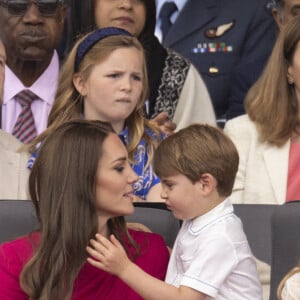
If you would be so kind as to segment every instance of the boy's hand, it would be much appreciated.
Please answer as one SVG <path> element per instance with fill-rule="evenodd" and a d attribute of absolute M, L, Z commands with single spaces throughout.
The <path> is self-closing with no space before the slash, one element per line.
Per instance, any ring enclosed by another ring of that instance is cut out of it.
<path fill-rule="evenodd" d="M 86 250 L 91 257 L 87 258 L 87 260 L 91 265 L 115 275 L 120 276 L 122 272 L 132 263 L 128 258 L 125 251 L 119 241 L 115 237 L 114 235 L 111 235 L 109 240 L 101 235 L 96 233 L 96 237 L 90 241 L 91 246 L 87 246 Z"/>

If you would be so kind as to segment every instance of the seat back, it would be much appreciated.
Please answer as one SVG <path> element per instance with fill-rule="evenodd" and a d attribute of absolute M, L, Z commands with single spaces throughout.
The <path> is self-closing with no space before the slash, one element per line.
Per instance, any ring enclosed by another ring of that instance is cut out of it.
<path fill-rule="evenodd" d="M 7 241 L 12 240 L 18 237 L 26 234 L 32 231 L 37 227 L 38 221 L 36 216 L 34 207 L 32 201 L 28 200 L 0 200 L 0 243 Z"/>
<path fill-rule="evenodd" d="M 28 233 L 37 228 L 38 222 L 33 204 L 30 200 L 0 200 L 0 243 L 11 240 Z M 133 215 L 126 217 L 126 221 L 141 223 L 147 226 L 154 232 L 161 234 L 168 246 L 172 247 L 180 227 L 180 223 L 166 207 L 164 203 L 156 203 L 142 202 L 140 203 L 135 203 L 135 211 Z"/>
<path fill-rule="evenodd" d="M 164 203 L 156 202 L 158 203 L 150 202 L 134 202 L 135 210 L 134 214 L 126 217 L 126 221 L 140 223 L 150 228 L 152 232 L 158 233 L 164 238 L 167 245 L 172 248 L 176 238 L 178 232 L 180 228 L 180 221 L 176 219 L 170 211 L 169 211 Z"/>
<path fill-rule="evenodd" d="M 247 236 L 249 243 L 254 255 L 261 260 L 271 264 L 271 229 L 270 222 L 272 213 L 277 205 L 247 204 L 234 204 L 235 213 L 242 219 L 244 230 Z M 0 200 L 0 243 L 6 241 L 11 240 L 17 237 L 28 233 L 34 230 L 38 223 L 33 205 L 30 200 Z M 159 233 L 165 240 L 168 246 L 172 247 L 180 227 L 181 222 L 175 218 L 171 212 L 166 207 L 165 203 L 141 202 L 134 203 L 135 211 L 133 215 L 125 217 L 128 222 L 135 222 L 144 224 L 154 232 Z"/>
<path fill-rule="evenodd" d="M 251 248 L 253 255 L 257 258 L 271 265 L 271 217 L 274 210 L 278 205 L 260 204 L 234 204 L 234 210 L 236 215 L 239 216 L 242 221 L 244 230 L 248 239 L 249 244 Z"/>
<path fill-rule="evenodd" d="M 300 204 L 299 200 L 294 202 L 288 202 L 277 207 L 272 216 L 271 223 L 272 251 L 271 278 L 270 299 L 276 299 L 277 289 L 280 282 L 287 272 L 300 262 Z"/>

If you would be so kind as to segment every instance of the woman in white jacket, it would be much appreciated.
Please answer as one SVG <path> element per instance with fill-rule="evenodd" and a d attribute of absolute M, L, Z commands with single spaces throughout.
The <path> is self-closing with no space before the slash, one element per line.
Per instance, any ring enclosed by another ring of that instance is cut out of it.
<path fill-rule="evenodd" d="M 300 17 L 295 17 L 280 33 L 268 63 L 261 77 L 250 90 L 245 101 L 246 115 L 233 119 L 226 124 L 225 131 L 233 140 L 239 152 L 240 160 L 239 168 L 234 187 L 232 198 L 234 203 L 282 204 L 287 201 L 300 199 L 300 170 L 299 166 L 300 162 L 300 45 Z"/>

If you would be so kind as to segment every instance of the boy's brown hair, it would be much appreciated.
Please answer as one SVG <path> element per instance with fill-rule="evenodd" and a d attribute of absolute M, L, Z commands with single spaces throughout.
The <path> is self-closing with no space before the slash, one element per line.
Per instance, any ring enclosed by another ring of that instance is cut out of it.
<path fill-rule="evenodd" d="M 226 197 L 231 194 L 239 162 L 239 158 L 238 153 L 232 141 L 218 128 L 202 124 L 195 124 L 187 127 L 168 137 L 160 144 L 155 153 L 154 160 L 154 168 L 157 175 L 161 177 L 171 176 L 179 174 L 182 174 L 189 178 L 193 183 L 200 179 L 202 174 L 207 173 L 211 174 L 217 180 L 217 190 L 220 196 Z"/>

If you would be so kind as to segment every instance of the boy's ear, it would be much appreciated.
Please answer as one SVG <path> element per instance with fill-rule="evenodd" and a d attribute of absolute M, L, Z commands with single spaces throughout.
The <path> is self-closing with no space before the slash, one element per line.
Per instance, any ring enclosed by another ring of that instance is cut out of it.
<path fill-rule="evenodd" d="M 216 190 L 217 184 L 217 182 L 215 178 L 209 173 L 206 173 L 202 174 L 198 181 L 200 186 L 201 191 L 203 194 L 204 195 L 208 195 L 215 190 Z"/>

